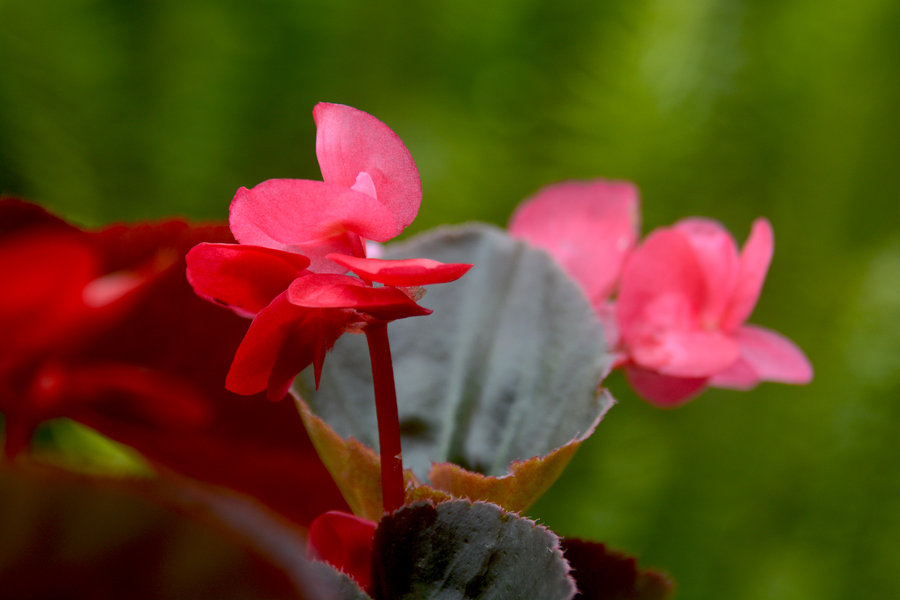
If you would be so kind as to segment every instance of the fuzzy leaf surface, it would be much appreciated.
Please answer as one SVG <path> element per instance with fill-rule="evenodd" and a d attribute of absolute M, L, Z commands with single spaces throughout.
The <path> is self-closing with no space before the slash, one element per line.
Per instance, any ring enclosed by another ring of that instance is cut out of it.
<path fill-rule="evenodd" d="M 468 471 L 494 478 L 509 476 L 511 463 L 551 455 L 565 446 L 582 442 L 611 405 L 613 399 L 597 389 L 611 362 L 601 325 L 580 289 L 545 252 L 530 247 L 493 227 L 472 225 L 441 229 L 384 249 L 387 260 L 421 256 L 444 262 L 470 263 L 475 265 L 459 282 L 430 288 L 421 303 L 434 311 L 433 315 L 392 323 L 389 329 L 397 389 L 405 463 L 421 481 L 428 481 L 433 463 L 452 463 Z M 295 390 L 340 437 L 355 439 L 377 450 L 377 428 L 367 347 L 362 336 L 342 336 L 327 360 L 318 392 L 309 373 L 298 379 Z M 542 478 L 548 487 L 572 454 L 567 451 L 546 463 L 545 472 L 528 471 L 532 477 Z M 543 492 L 542 488 L 514 501 L 515 510 L 525 509 Z M 497 494 L 482 497 L 501 502 Z M 491 479 L 478 489 L 495 486 Z"/>
<path fill-rule="evenodd" d="M 529 520 L 507 512 L 492 504 L 452 501 L 435 505 L 424 503 L 405 507 L 382 519 L 375 535 L 373 559 L 373 581 L 376 599 L 388 600 L 452 598 L 463 600 L 519 600 L 523 598 L 540 598 L 544 600 L 568 600 L 575 595 L 575 586 L 559 548 L 559 539 L 550 531 Z"/>

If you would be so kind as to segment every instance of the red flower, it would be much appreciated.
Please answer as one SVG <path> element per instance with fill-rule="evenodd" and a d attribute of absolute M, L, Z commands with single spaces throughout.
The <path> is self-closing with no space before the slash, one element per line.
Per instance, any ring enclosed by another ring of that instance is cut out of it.
<path fill-rule="evenodd" d="M 11 457 L 26 448 L 35 425 L 45 420 L 84 411 L 114 395 L 125 394 L 132 399 L 130 408 L 148 418 L 167 423 L 194 424 L 208 417 L 200 392 L 192 384 L 113 355 L 100 356 L 94 345 L 102 333 L 120 325 L 156 278 L 177 259 L 174 254 L 149 255 L 121 270 L 110 270 L 94 236 L 67 225 L 39 209 L 11 199 L 0 204 L 0 212 L 7 221 L 7 234 L 0 237 L 0 270 L 4 277 L 5 290 L 0 299 L 0 324 L 7 350 L 0 358 L 0 407 L 7 416 L 5 451 Z M 16 223 L 27 224 L 18 229 Z"/>
<path fill-rule="evenodd" d="M 324 181 L 279 179 L 266 181 L 250 189 L 240 188 L 231 203 L 229 225 L 240 245 L 200 244 L 188 254 L 188 278 L 197 294 L 254 320 L 236 354 L 226 381 L 227 389 L 246 395 L 266 390 L 271 401 L 284 396 L 298 372 L 313 364 L 318 383 L 325 354 L 344 331 L 358 332 L 369 324 L 430 313 L 415 302 L 416 286 L 453 281 L 463 275 L 471 265 L 447 265 L 424 259 L 389 261 L 366 258 L 366 239 L 382 242 L 395 237 L 416 217 L 421 200 L 421 186 L 414 160 L 396 134 L 373 116 L 348 106 L 322 103 L 312 111 L 318 128 L 316 149 Z M 359 276 L 345 275 L 348 269 Z"/>
<path fill-rule="evenodd" d="M 234 348 L 246 330 L 246 321 L 197 298 L 184 278 L 184 251 L 201 240 L 227 241 L 232 239 L 225 226 L 193 227 L 181 221 L 110 227 L 97 231 L 80 231 L 31 204 L 9 199 L 0 201 L 0 270 L 4 281 L 0 297 L 0 324 L 5 346 L 0 358 L 0 408 L 5 418 L 5 450 L 11 456 L 26 449 L 35 426 L 49 418 L 72 418 L 138 450 L 155 466 L 247 494 L 303 526 L 321 512 L 346 506 L 331 478 L 317 457 L 295 408 L 285 404 L 262 404 L 228 392 L 222 385 Z"/>

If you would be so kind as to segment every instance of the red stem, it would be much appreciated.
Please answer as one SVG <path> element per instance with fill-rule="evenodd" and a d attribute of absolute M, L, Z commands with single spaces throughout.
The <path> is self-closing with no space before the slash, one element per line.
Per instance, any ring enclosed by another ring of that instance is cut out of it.
<path fill-rule="evenodd" d="M 380 447 L 383 505 L 385 512 L 390 513 L 401 507 L 405 499 L 401 450 L 401 437 L 390 346 L 387 331 L 387 322 L 369 324 L 365 329 L 371 361 Z"/>

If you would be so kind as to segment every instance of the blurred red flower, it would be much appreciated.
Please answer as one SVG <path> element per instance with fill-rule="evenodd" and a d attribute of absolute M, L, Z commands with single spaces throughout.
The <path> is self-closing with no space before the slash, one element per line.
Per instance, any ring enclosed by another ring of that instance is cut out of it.
<path fill-rule="evenodd" d="M 195 227 L 179 221 L 113 226 L 95 231 L 78 230 L 35 205 L 8 198 L 0 201 L 0 267 L 5 287 L 0 297 L 0 322 L 5 344 L 0 364 L 0 408 L 6 420 L 5 452 L 12 457 L 27 448 L 33 429 L 43 421 L 59 417 L 73 418 L 121 443 L 134 447 L 158 468 L 247 494 L 304 527 L 319 513 L 346 506 L 332 480 L 318 458 L 295 408 L 289 403 L 262 403 L 230 393 L 222 386 L 233 351 L 246 331 L 246 321 L 197 298 L 184 278 L 184 251 L 201 241 L 222 242 L 232 241 L 225 226 Z"/>

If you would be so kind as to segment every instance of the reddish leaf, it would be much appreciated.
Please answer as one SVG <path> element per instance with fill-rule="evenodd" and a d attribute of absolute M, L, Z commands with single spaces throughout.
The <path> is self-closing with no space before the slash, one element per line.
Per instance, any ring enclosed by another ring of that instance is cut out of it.
<path fill-rule="evenodd" d="M 638 568 L 636 559 L 608 549 L 603 544 L 575 539 L 562 539 L 563 554 L 570 565 L 579 590 L 576 599 L 591 600 L 664 600 L 671 597 L 675 587 L 665 575 L 652 570 L 642 570 Z"/>
<path fill-rule="evenodd" d="M 587 434 L 560 447 L 545 456 L 511 463 L 508 474 L 503 476 L 490 476 L 467 470 L 452 463 L 444 463 L 434 464 L 428 476 L 434 487 L 455 497 L 468 499 L 474 501 L 481 500 L 495 503 L 512 512 L 524 512 L 545 493 L 557 479 L 582 443 L 593 433 L 593 426 Z"/>

